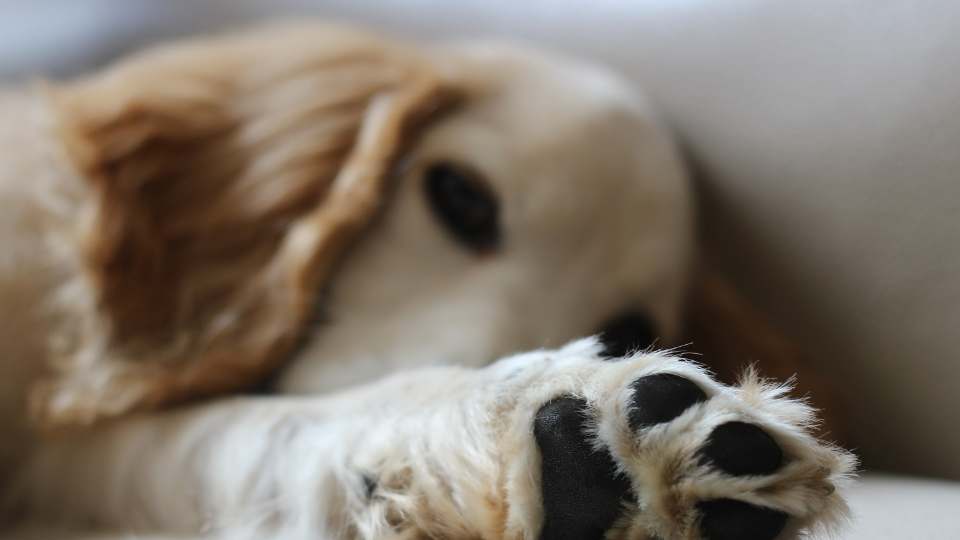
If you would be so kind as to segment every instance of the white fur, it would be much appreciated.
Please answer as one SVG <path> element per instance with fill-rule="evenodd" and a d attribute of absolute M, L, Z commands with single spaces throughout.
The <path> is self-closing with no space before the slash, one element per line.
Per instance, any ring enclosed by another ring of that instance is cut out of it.
<path fill-rule="evenodd" d="M 752 376 L 736 389 L 715 383 L 698 367 L 665 353 L 642 353 L 616 363 L 600 359 L 593 339 L 575 342 L 557 351 L 538 351 L 507 358 L 486 368 L 434 367 L 400 373 L 379 382 L 322 398 L 240 398 L 160 416 L 142 417 L 45 446 L 22 477 L 30 511 L 69 521 L 81 519 L 134 532 L 207 533 L 223 538 L 364 539 L 413 537 L 470 538 L 482 532 L 502 531 L 501 538 L 536 538 L 539 526 L 539 458 L 531 431 L 534 416 L 544 402 L 564 394 L 583 397 L 596 418 L 596 445 L 611 452 L 640 495 L 635 507 L 611 538 L 633 538 L 640 533 L 669 538 L 695 538 L 696 501 L 724 496 L 790 512 L 798 529 L 816 521 L 821 528 L 834 526 L 846 508 L 837 493 L 823 489 L 844 486 L 853 458 L 808 436 L 804 424 L 812 412 L 803 404 L 783 397 L 783 387 L 769 387 Z M 732 420 L 746 420 L 765 428 L 784 449 L 790 463 L 770 477 L 731 478 L 698 463 L 696 454 L 715 425 Z M 631 381 L 658 372 L 673 372 L 695 381 L 711 398 L 669 423 L 634 434 L 625 424 Z M 666 466 L 680 461 L 675 481 L 664 482 Z M 363 475 L 377 478 L 377 487 L 368 498 Z M 681 519 L 666 506 L 680 504 Z"/>

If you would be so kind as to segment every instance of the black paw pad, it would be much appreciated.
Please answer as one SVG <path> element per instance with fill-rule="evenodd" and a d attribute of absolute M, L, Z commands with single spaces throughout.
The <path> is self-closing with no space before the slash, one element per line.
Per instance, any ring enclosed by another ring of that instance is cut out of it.
<path fill-rule="evenodd" d="M 662 373 L 639 378 L 631 386 L 633 393 L 632 403 L 628 418 L 630 427 L 635 430 L 670 421 L 677 417 L 694 404 L 705 401 L 707 397 L 703 390 L 689 380 L 677 375 L 666 373 Z"/>
<path fill-rule="evenodd" d="M 621 315 L 605 323 L 599 333 L 599 338 L 604 347 L 602 356 L 609 358 L 619 358 L 636 351 L 645 349 L 653 345 L 657 336 L 655 326 L 649 317 L 642 313 L 636 312 L 630 312 Z"/>
<path fill-rule="evenodd" d="M 618 474 L 611 456 L 605 451 L 595 451 L 585 431 L 587 405 L 584 400 L 571 397 L 561 397 L 544 404 L 535 416 L 534 435 L 542 457 L 542 476 L 541 485 L 544 519 L 540 540 L 600 540 L 622 512 L 624 500 L 629 496 L 630 484 L 628 479 Z"/>
<path fill-rule="evenodd" d="M 700 528 L 703 538 L 707 540 L 772 540 L 778 536 L 783 529 L 789 516 L 783 512 L 767 508 L 760 507 L 743 502 L 729 499 L 717 499 L 699 502 L 698 507 L 701 514 Z"/>
<path fill-rule="evenodd" d="M 764 475 L 772 474 L 782 466 L 784 457 L 782 450 L 772 437 L 756 425 L 740 422 L 728 422 L 715 428 L 701 451 L 702 459 L 727 474 L 735 476 Z"/>

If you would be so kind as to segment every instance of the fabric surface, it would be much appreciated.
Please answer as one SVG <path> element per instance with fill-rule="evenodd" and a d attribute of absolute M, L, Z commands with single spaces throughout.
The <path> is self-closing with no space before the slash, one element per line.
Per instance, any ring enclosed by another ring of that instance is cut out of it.
<path fill-rule="evenodd" d="M 960 521 L 957 517 L 955 509 L 960 508 L 960 484 L 936 481 L 926 481 L 894 476 L 875 475 L 865 477 L 850 491 L 850 501 L 854 519 L 853 526 L 841 537 L 851 540 L 960 539 Z"/>
<path fill-rule="evenodd" d="M 531 39 L 613 64 L 646 86 L 663 106 L 703 174 L 704 236 L 710 249 L 743 286 L 775 319 L 816 353 L 815 360 L 843 387 L 843 404 L 853 421 L 854 444 L 869 466 L 960 479 L 960 430 L 956 430 L 960 373 L 953 339 L 960 322 L 960 181 L 960 121 L 955 111 L 960 103 L 960 3 L 947 0 L 878 3 L 865 0 L 811 0 L 804 2 L 669 0 L 576 2 L 572 0 L 471 0 L 447 3 L 437 0 L 211 0 L 186 3 L 78 0 L 69 3 L 0 1 L 0 74 L 69 73 L 99 62 L 126 47 L 167 36 L 284 13 L 312 13 L 364 21 L 423 37 L 500 34 Z"/>
<path fill-rule="evenodd" d="M 874 475 L 863 478 L 850 492 L 850 501 L 855 520 L 840 536 L 845 540 L 870 540 L 943 539 L 960 538 L 960 521 L 956 517 L 956 508 L 960 508 L 960 483 L 928 481 L 893 476 Z M 190 538 L 143 535 L 117 535 L 90 533 L 68 533 L 58 529 L 33 528 L 10 533 L 6 536 L 0 535 L 0 540 L 118 540 L 122 539 L 152 540 L 191 540 Z"/>

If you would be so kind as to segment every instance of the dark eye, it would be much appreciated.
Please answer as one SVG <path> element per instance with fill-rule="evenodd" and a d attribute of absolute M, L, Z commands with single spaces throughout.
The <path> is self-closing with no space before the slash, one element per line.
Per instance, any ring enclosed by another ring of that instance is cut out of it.
<path fill-rule="evenodd" d="M 427 200 L 434 214 L 452 236 L 459 242 L 477 251 L 486 251 L 496 248 L 500 240 L 499 213 L 499 204 L 495 194 L 487 184 L 475 172 L 464 166 L 449 162 L 439 162 L 429 166 L 425 172 L 425 187 Z"/>
<path fill-rule="evenodd" d="M 646 314 L 639 312 L 628 312 L 617 316 L 604 324 L 599 333 L 599 338 L 604 347 L 603 356 L 608 357 L 621 357 L 636 351 L 645 349 L 653 345 L 657 338 L 655 325 Z"/>

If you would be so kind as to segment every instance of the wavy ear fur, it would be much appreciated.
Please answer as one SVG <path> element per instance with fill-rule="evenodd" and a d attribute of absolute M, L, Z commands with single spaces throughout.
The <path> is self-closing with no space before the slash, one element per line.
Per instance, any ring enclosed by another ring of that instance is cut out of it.
<path fill-rule="evenodd" d="M 93 196 L 75 246 L 82 272 L 61 293 L 58 309 L 64 314 L 52 377 L 37 386 L 32 395 L 33 412 L 45 424 L 82 423 L 250 386 L 260 381 L 289 354 L 312 310 L 315 299 L 341 252 L 372 219 L 383 201 L 391 169 L 414 125 L 441 110 L 452 94 L 414 53 L 356 32 L 317 27 L 281 29 L 183 44 L 143 54 L 96 76 L 51 91 L 67 149 Z"/>

